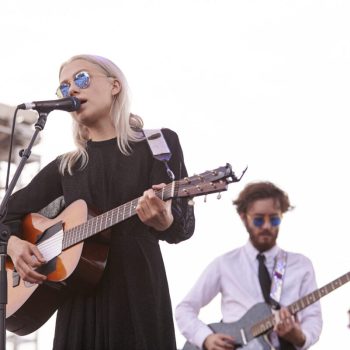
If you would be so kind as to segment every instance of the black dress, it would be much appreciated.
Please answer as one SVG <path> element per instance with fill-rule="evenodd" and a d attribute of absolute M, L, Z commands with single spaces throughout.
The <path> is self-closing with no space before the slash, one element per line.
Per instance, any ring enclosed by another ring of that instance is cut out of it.
<path fill-rule="evenodd" d="M 96 288 L 88 293 L 73 292 L 58 310 L 53 350 L 115 350 L 175 350 L 176 346 L 171 304 L 166 275 L 158 240 L 164 240 L 170 243 L 176 243 L 190 238 L 194 230 L 194 221 L 193 208 L 184 200 L 173 200 L 172 208 L 174 216 L 174 221 L 170 228 L 163 232 L 158 232 L 144 225 L 136 215 L 113 227 L 108 260 L 102 279 Z M 27 187 L 14 194 L 11 198 L 8 209 L 7 221 L 14 227 L 17 219 L 30 212 L 37 212 L 62 195 L 67 206 L 78 199 L 84 199 L 88 205 L 103 212 L 107 211 L 138 197 L 153 184 L 170 182 L 163 163 L 154 159 L 146 141 L 132 144 L 132 153 L 128 156 L 123 155 L 117 147 L 116 139 L 106 141 L 96 142 L 89 141 L 87 145 L 89 160 L 87 167 L 70 175 L 63 176 L 59 173 L 57 160 L 50 163 L 35 177 Z M 169 165 L 177 180 L 187 175 L 180 144 L 176 133 L 168 129 L 162 130 L 172 154 Z"/>

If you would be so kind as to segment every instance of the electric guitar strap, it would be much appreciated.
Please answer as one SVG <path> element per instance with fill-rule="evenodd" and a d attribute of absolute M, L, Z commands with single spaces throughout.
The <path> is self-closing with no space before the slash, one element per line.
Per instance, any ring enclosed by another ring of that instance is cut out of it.
<path fill-rule="evenodd" d="M 270 295 L 271 305 L 277 314 L 280 307 L 280 302 L 283 286 L 284 277 L 286 269 L 287 259 L 287 254 L 284 250 L 280 250 L 275 259 L 275 263 L 272 276 Z M 278 337 L 276 332 L 272 331 L 269 336 L 269 339 L 273 347 L 273 348 L 283 350 L 292 350 L 296 348 L 290 343 Z"/>
<path fill-rule="evenodd" d="M 279 305 L 281 297 L 283 285 L 285 271 L 286 271 L 287 258 L 287 254 L 284 250 L 280 250 L 280 251 L 275 258 L 275 263 L 273 271 L 271 285 L 270 296 L 272 300 L 272 306 L 275 307 L 279 308 Z"/>

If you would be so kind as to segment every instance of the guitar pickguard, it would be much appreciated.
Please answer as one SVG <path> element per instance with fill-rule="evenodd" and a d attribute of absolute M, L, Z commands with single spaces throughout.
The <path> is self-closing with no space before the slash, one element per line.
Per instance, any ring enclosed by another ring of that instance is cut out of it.
<path fill-rule="evenodd" d="M 58 222 L 52 226 L 51 226 L 45 230 L 42 234 L 38 234 L 36 238 L 35 244 L 38 245 L 44 241 L 48 239 L 53 236 L 60 231 L 63 231 L 63 223 L 64 222 L 60 221 Z"/>

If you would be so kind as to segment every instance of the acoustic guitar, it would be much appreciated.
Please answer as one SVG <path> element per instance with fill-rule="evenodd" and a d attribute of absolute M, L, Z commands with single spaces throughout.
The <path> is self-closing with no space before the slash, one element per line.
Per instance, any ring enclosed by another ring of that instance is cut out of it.
<path fill-rule="evenodd" d="M 53 219 L 49 219 L 37 213 L 32 213 L 25 216 L 22 222 L 23 238 L 37 246 L 47 263 L 36 270 L 47 276 L 47 280 L 42 284 L 31 284 L 23 281 L 15 270 L 11 261 L 7 261 L 8 302 L 6 310 L 6 329 L 18 335 L 26 335 L 36 330 L 44 324 L 57 309 L 66 296 L 74 289 L 89 290 L 97 284 L 101 277 L 108 257 L 108 239 L 111 227 L 135 215 L 139 197 L 129 202 L 97 216 L 92 213 L 83 199 L 74 202 Z M 189 198 L 228 190 L 228 184 L 240 181 L 245 171 L 238 179 L 232 170 L 231 165 L 227 165 L 222 167 L 170 183 L 155 193 L 159 198 L 165 201 L 174 198 Z"/>

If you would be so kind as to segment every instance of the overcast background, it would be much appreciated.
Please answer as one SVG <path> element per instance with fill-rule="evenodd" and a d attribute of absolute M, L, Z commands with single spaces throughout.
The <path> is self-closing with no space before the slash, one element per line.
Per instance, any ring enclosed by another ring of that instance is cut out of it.
<path fill-rule="evenodd" d="M 198 173 L 231 163 L 238 175 L 246 164 L 249 169 L 239 184 L 232 184 L 220 201 L 214 195 L 208 196 L 206 204 L 200 196 L 195 200 L 196 228 L 194 237 L 178 245 L 162 245 L 174 308 L 187 292 L 202 271 L 213 258 L 245 243 L 247 235 L 231 203 L 246 183 L 264 179 L 274 182 L 288 192 L 296 210 L 286 214 L 280 231 L 279 244 L 285 249 L 305 254 L 313 261 L 320 287 L 349 271 L 350 257 L 348 244 L 350 231 L 349 221 L 350 169 L 349 165 L 350 27 L 350 1 L 275 0 L 217 0 L 99 1 L 75 0 L 47 1 L 3 0 L 0 5 L 1 56 L 0 61 L 0 102 L 15 105 L 25 102 L 53 99 L 58 82 L 58 69 L 61 63 L 76 53 L 92 53 L 106 56 L 118 64 L 128 79 L 132 93 L 133 111 L 144 118 L 146 128 L 168 127 L 179 133 L 189 174 Z M 313 349 L 323 350 L 350 347 L 350 335 L 348 311 L 350 307 L 350 284 L 338 289 L 322 299 L 324 327 L 320 340 Z M 69 113 L 55 111 L 50 114 L 36 153 L 42 154 L 42 166 L 59 154 L 72 149 Z M 39 350 L 50 348 L 53 334 L 53 319 L 39 331 Z M 206 323 L 220 320 L 219 301 L 215 300 L 200 316 Z M 184 339 L 177 330 L 178 348 L 182 347 Z"/>

